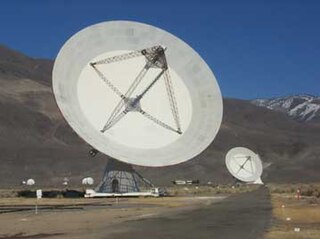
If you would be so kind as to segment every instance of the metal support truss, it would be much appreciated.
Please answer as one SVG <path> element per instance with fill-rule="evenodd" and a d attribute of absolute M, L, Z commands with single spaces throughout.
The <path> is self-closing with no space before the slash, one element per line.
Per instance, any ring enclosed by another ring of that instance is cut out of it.
<path fill-rule="evenodd" d="M 111 128 L 125 116 L 129 112 L 138 112 L 140 113 L 160 126 L 166 129 L 177 133 L 182 134 L 178 108 L 166 59 L 165 54 L 166 49 L 161 46 L 152 47 L 103 59 L 95 62 L 91 62 L 90 65 L 94 70 L 102 81 L 104 81 L 109 88 L 118 96 L 121 98 L 109 117 L 107 121 L 100 132 L 104 132 Z M 124 94 L 98 69 L 98 65 L 112 63 L 126 60 L 141 56 L 145 56 L 146 63 L 127 90 Z M 172 114 L 175 124 L 175 128 L 170 126 L 146 112 L 141 108 L 140 101 L 144 96 L 155 84 L 162 76 L 164 77 L 166 89 Z M 133 98 L 130 98 L 147 73 L 150 68 L 157 68 L 161 69 L 160 73 L 155 78 L 140 94 Z"/>
<path fill-rule="evenodd" d="M 121 162 L 114 159 L 110 158 L 105 169 L 102 179 L 98 186 L 96 187 L 96 191 L 104 193 L 120 193 L 139 192 L 141 188 L 149 189 L 155 187 L 150 181 L 146 179 L 133 169 L 132 165 Z M 116 187 L 114 187 L 113 181 L 117 182 L 116 183 Z"/>
<path fill-rule="evenodd" d="M 253 174 L 253 168 L 252 161 L 250 156 L 248 156 L 243 164 L 241 164 L 237 163 L 239 167 L 238 172 L 237 170 L 236 175 L 242 170 L 243 170 L 251 174 Z M 248 169 L 245 168 L 245 164 L 246 165 L 248 161 L 250 161 L 251 171 L 252 169 L 251 173 Z"/>

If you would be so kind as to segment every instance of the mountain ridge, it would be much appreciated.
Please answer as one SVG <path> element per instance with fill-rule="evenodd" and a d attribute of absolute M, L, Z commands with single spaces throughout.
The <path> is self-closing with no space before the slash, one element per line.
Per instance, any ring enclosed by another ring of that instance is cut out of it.
<path fill-rule="evenodd" d="M 251 101 L 252 104 L 272 110 L 274 110 L 286 113 L 290 117 L 298 121 L 303 122 L 311 122 L 320 121 L 320 96 L 316 96 L 308 94 L 296 94 L 298 95 L 293 95 L 268 99 L 256 99 Z"/>
<path fill-rule="evenodd" d="M 49 186 L 61 186 L 64 177 L 69 177 L 71 186 L 80 184 L 82 178 L 86 176 L 93 176 L 97 183 L 102 176 L 108 157 L 99 153 L 94 159 L 89 157 L 88 152 L 91 147 L 80 138 L 76 134 L 64 120 L 55 102 L 51 87 L 51 74 L 53 62 L 49 60 L 40 60 L 18 55 L 22 53 L 10 53 L 11 49 L 1 50 L 2 53 L 6 52 L 7 56 L 0 54 L 0 158 L 1 165 L 0 176 L 0 186 L 17 186 L 21 181 L 31 177 L 35 179 L 38 185 Z M 199 179 L 203 183 L 210 181 L 216 183 L 226 183 L 234 181 L 224 165 L 224 158 L 227 151 L 233 147 L 239 146 L 248 147 L 260 155 L 264 163 L 270 165 L 264 170 L 263 177 L 264 182 L 308 182 L 320 180 L 319 170 L 320 166 L 320 125 L 300 122 L 279 111 L 256 106 L 251 101 L 225 98 L 223 122 L 216 138 L 205 151 L 193 159 L 181 164 L 169 167 L 151 168 L 134 166 L 138 171 L 157 185 L 166 185 L 177 179 Z"/>

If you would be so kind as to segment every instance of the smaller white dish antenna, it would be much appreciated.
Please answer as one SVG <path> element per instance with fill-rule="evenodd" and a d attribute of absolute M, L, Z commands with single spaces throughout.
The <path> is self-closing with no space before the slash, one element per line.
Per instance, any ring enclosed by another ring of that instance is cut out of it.
<path fill-rule="evenodd" d="M 82 185 L 87 185 L 87 178 L 83 178 L 82 181 Z"/>
<path fill-rule="evenodd" d="M 22 185 L 26 185 L 26 181 L 23 180 L 21 183 Z"/>
<path fill-rule="evenodd" d="M 94 179 L 91 177 L 87 177 L 82 179 L 82 184 L 85 185 L 93 185 L 94 183 Z"/>
<path fill-rule="evenodd" d="M 242 147 L 236 147 L 229 150 L 226 156 L 225 162 L 228 170 L 231 174 L 233 176 L 239 180 L 244 182 L 251 183 L 258 183 L 263 184 L 260 178 L 263 170 L 262 163 L 259 156 L 249 149 Z"/>
<path fill-rule="evenodd" d="M 62 184 L 66 186 L 67 184 L 68 186 L 69 181 L 70 180 L 66 177 L 63 178 L 63 183 Z"/>
<path fill-rule="evenodd" d="M 31 186 L 35 184 L 35 180 L 33 179 L 29 179 L 26 181 L 26 185 Z"/>

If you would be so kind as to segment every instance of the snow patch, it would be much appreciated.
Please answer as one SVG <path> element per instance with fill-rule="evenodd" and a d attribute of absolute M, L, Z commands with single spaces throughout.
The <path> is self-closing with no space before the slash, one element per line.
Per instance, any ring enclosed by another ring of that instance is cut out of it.
<path fill-rule="evenodd" d="M 257 99 L 250 102 L 257 106 L 266 108 L 270 110 L 280 111 L 285 113 L 291 117 L 300 121 L 309 121 L 320 115 L 320 97 L 310 96 L 312 95 L 300 94 L 302 95 L 297 95 L 285 97 L 281 97 L 270 99 Z"/>

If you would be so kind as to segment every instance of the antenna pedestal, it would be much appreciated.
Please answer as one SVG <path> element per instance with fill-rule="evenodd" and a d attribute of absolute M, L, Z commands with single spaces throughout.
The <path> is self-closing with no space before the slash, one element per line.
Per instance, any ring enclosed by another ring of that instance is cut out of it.
<path fill-rule="evenodd" d="M 137 172 L 133 169 L 132 165 L 127 164 L 114 159 L 110 158 L 106 166 L 104 174 L 102 180 L 95 190 L 96 192 L 101 193 L 129 193 L 140 192 L 141 187 L 146 188 L 152 188 L 153 186 L 149 181 L 144 178 Z"/>

